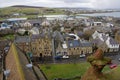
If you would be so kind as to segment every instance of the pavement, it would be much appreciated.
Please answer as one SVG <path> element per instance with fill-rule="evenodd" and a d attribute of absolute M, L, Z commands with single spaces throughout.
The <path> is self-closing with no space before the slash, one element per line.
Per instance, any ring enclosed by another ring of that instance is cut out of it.
<path fill-rule="evenodd" d="M 43 74 L 41 70 L 36 66 L 34 66 L 34 68 L 37 74 L 39 74 L 38 77 L 39 75 L 39 80 L 46 80 L 46 79 Z"/>
<path fill-rule="evenodd" d="M 120 60 L 119 62 L 120 54 L 116 54 L 116 55 L 107 56 L 110 57 L 112 59 L 112 63 L 119 65 L 120 65 Z"/>
<path fill-rule="evenodd" d="M 46 64 L 47 63 L 49 64 L 49 63 L 54 63 L 55 62 L 55 63 L 74 63 L 75 62 L 76 63 L 86 62 L 87 60 L 86 60 L 86 57 L 81 57 L 80 59 L 79 55 L 76 55 L 76 56 L 71 56 L 68 59 L 62 59 L 62 58 L 61 59 L 55 60 L 54 61 L 52 59 L 51 60 L 47 58 L 46 59 L 43 59 L 44 61 L 43 62 L 41 61 L 41 63 L 40 64 L 44 64 L 44 63 Z M 120 61 L 118 60 L 120 58 L 120 52 L 117 52 L 117 53 L 104 53 L 108 55 L 105 55 L 106 57 L 110 57 L 112 60 L 112 62 L 119 65 L 120 64 Z M 52 57 L 51 58 L 52 58 Z"/>
<path fill-rule="evenodd" d="M 25 80 L 38 80 L 34 73 L 32 69 L 27 68 L 26 65 L 29 64 L 29 63 L 25 55 L 17 48 L 16 47 L 18 55 L 20 63 L 20 64 L 22 67 L 23 72 L 24 74 Z"/>
<path fill-rule="evenodd" d="M 46 80 L 46 78 L 44 77 L 43 73 L 40 70 L 38 67 L 33 65 L 34 71 L 33 71 L 33 69 L 29 69 L 26 67 L 26 64 L 28 64 L 29 63 L 25 55 L 25 53 L 22 52 L 19 48 L 17 48 L 17 52 L 18 52 L 19 59 L 22 66 L 25 76 L 25 78 L 26 80 Z M 36 71 L 34 72 L 34 71 Z M 36 76 L 37 75 L 37 76 Z"/>

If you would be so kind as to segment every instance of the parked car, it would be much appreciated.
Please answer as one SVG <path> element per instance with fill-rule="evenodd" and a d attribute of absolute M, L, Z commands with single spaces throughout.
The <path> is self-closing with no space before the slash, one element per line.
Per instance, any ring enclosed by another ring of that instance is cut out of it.
<path fill-rule="evenodd" d="M 55 56 L 55 59 L 58 60 L 62 58 L 62 56 L 60 54 L 59 56 Z"/>
<path fill-rule="evenodd" d="M 68 59 L 70 57 L 67 55 L 62 56 L 63 59 Z"/>
<path fill-rule="evenodd" d="M 7 47 L 4 48 L 5 53 L 7 53 L 10 47 L 9 46 Z"/>
<path fill-rule="evenodd" d="M 120 58 L 117 59 L 120 61 Z"/>
<path fill-rule="evenodd" d="M 87 56 L 85 54 L 81 54 L 80 57 L 81 58 Z"/>
<path fill-rule="evenodd" d="M 116 64 L 112 64 L 108 67 L 110 67 L 110 69 L 112 69 L 118 66 Z"/>

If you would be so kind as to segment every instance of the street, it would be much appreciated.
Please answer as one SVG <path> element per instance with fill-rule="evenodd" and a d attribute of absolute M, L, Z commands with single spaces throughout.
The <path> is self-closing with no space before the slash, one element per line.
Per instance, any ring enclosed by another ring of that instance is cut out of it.
<path fill-rule="evenodd" d="M 43 58 L 43 61 L 40 61 L 40 64 L 49 63 L 77 63 L 86 62 L 86 57 L 79 57 L 79 55 L 75 55 L 77 56 L 69 56 L 69 58 L 66 58 L 54 59 L 55 61 L 52 60 L 52 57 L 47 58 L 49 57 L 47 57 Z M 120 61 L 118 60 L 120 57 L 120 53 L 119 55 L 120 52 L 116 53 L 104 53 L 106 54 L 105 57 L 110 57 L 112 59 L 112 63 L 119 64 L 120 64 Z"/>

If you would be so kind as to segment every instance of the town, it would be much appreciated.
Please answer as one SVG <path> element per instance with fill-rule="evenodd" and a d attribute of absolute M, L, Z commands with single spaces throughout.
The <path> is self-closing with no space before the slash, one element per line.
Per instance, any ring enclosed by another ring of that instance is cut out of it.
<path fill-rule="evenodd" d="M 71 79 L 64 79 L 64 77 L 55 77 L 49 78 L 44 71 L 41 67 L 42 65 L 46 65 L 45 68 L 47 69 L 52 68 L 48 65 L 53 64 L 71 64 L 86 63 L 87 61 L 87 57 L 91 56 L 92 55 L 100 48 L 103 50 L 104 56 L 109 57 L 112 59 L 112 65 L 113 67 L 110 66 L 110 70 L 119 66 L 120 62 L 120 30 L 120 19 L 119 17 L 109 16 L 97 16 L 79 15 L 79 10 L 78 13 L 74 13 L 76 9 L 63 9 L 63 11 L 65 11 L 63 15 L 51 16 L 47 16 L 43 14 L 41 15 L 43 16 L 39 16 L 32 18 L 26 18 L 28 17 L 23 18 L 19 17 L 21 13 L 16 13 L 10 18 L 5 19 L 0 21 L 0 76 L 1 80 L 74 80 L 73 78 Z M 75 78 L 75 80 L 80 80 L 80 78 L 83 80 L 89 80 L 80 77 L 84 74 L 80 75 L 77 75 L 77 77 L 73 75 Z M 111 12 L 111 11 L 111 10 L 101 11 L 93 10 L 91 13 Z M 85 11 L 82 12 L 89 14 L 91 10 Z M 120 78 L 119 77 L 114 79 L 115 80 L 119 80 Z M 46 10 L 49 12 L 54 12 L 51 10 Z M 112 12 L 113 12 L 115 11 L 113 9 Z M 107 80 L 109 79 L 105 79 L 103 80 Z M 92 80 L 94 79 L 89 79 Z"/>

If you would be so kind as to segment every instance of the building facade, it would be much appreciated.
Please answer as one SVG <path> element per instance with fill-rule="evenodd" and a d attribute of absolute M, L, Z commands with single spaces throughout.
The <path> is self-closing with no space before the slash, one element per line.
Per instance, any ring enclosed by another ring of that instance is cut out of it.
<path fill-rule="evenodd" d="M 34 36 L 36 35 L 32 36 L 31 43 L 31 51 L 32 51 L 34 56 L 41 56 L 39 55 L 44 56 L 52 56 L 52 43 L 51 39 L 47 36 L 41 37 L 43 36 L 38 35 Z"/>

